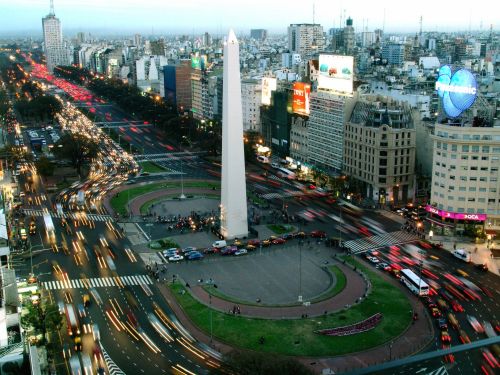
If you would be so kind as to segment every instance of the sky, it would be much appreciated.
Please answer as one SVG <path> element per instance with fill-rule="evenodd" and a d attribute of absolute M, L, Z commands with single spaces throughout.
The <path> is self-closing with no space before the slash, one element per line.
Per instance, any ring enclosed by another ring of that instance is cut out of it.
<path fill-rule="evenodd" d="M 423 16 L 423 31 L 458 31 L 488 29 L 492 23 L 494 29 L 499 26 L 500 2 L 492 0 L 476 0 L 472 1 L 458 0 L 416 0 L 412 1 L 396 0 L 243 0 L 54 0 L 55 14 L 62 22 L 63 34 L 70 36 L 78 31 L 116 34 L 120 33 L 167 34 L 200 34 L 206 31 L 215 34 L 227 33 L 228 28 L 233 28 L 237 34 L 247 34 L 251 28 L 266 28 L 271 33 L 285 33 L 289 23 L 313 23 L 313 3 L 315 11 L 314 21 L 323 25 L 325 31 L 332 27 L 339 27 L 341 16 L 353 18 L 356 31 L 364 31 L 364 26 L 370 31 L 383 27 L 385 14 L 385 32 L 418 32 L 420 16 Z M 41 36 L 41 18 L 49 13 L 49 0 L 0 0 L 0 36 L 26 35 Z"/>

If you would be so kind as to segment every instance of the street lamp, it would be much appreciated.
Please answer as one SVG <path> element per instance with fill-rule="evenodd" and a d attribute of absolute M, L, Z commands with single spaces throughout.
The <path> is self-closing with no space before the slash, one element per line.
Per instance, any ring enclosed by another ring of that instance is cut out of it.
<path fill-rule="evenodd" d="M 419 266 L 419 277 L 418 296 L 420 296 L 421 290 L 421 286 L 422 278 L 421 280 L 422 273 L 422 269 L 424 261 L 424 258 L 426 254 L 426 251 L 420 249 L 418 252 L 420 257 Z"/>

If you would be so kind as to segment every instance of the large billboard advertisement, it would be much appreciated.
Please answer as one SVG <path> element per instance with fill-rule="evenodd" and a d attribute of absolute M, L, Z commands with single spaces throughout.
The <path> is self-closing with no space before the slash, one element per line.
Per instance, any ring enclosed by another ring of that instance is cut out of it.
<path fill-rule="evenodd" d="M 293 98 L 292 109 L 294 113 L 302 115 L 309 115 L 310 110 L 309 106 L 310 92 L 311 87 L 310 84 L 299 82 L 295 82 L 293 86 Z"/>
<path fill-rule="evenodd" d="M 349 94 L 353 93 L 353 67 L 354 61 L 352 56 L 330 55 L 319 55 L 319 65 L 318 88 L 321 88 Z"/>
<path fill-rule="evenodd" d="M 202 56 L 197 55 L 193 55 L 191 58 L 191 68 L 194 69 L 201 70 L 205 70 L 205 68 L 207 64 L 207 56 L 205 55 L 200 55 Z"/>
<path fill-rule="evenodd" d="M 435 85 L 435 88 L 442 100 L 444 110 L 447 116 L 454 118 L 459 116 L 463 112 L 469 108 L 474 102 L 477 96 L 477 84 L 474 75 L 469 71 L 465 69 L 461 69 L 452 74 L 452 69 L 449 65 L 445 65 L 440 68 L 438 78 Z"/>
<path fill-rule="evenodd" d="M 271 103 L 271 97 L 272 91 L 276 91 L 277 86 L 277 82 L 276 78 L 264 77 L 262 79 L 262 96 L 261 103 L 264 105 L 270 105 Z"/>

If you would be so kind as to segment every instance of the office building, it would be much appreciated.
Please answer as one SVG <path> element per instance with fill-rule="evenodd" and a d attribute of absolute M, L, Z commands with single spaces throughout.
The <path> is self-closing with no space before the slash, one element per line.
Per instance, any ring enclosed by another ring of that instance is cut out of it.
<path fill-rule="evenodd" d="M 43 34 L 44 42 L 44 50 L 46 57 L 47 68 L 49 72 L 53 72 L 54 68 L 59 65 L 68 65 L 69 61 L 68 55 L 68 51 L 64 48 L 62 35 L 61 24 L 60 20 L 55 15 L 53 6 L 53 2 L 51 2 L 51 6 L 50 13 L 42 19 Z"/>
<path fill-rule="evenodd" d="M 408 103 L 396 101 L 388 97 L 373 95 L 360 97 L 345 128 L 344 155 L 344 170 L 347 175 L 361 182 L 365 189 L 365 196 L 382 205 L 398 206 L 413 201 L 414 197 L 416 134 L 413 118 L 413 111 Z"/>
<path fill-rule="evenodd" d="M 353 25 L 353 20 L 349 17 L 346 21 L 346 26 L 344 27 L 343 34 L 343 44 L 345 51 L 345 52 L 349 54 L 353 52 L 355 45 L 355 31 Z"/>
<path fill-rule="evenodd" d="M 302 116 L 293 116 L 291 120 L 290 139 L 290 157 L 297 161 L 299 161 L 303 163 L 308 161 L 308 119 Z"/>
<path fill-rule="evenodd" d="M 382 52 L 382 58 L 387 60 L 388 64 L 395 65 L 402 65 L 404 61 L 405 57 L 405 44 L 387 43 L 383 45 Z"/>
<path fill-rule="evenodd" d="M 434 142 L 431 197 L 430 201 L 432 208 L 430 208 L 432 224 L 436 226 L 435 230 L 447 233 L 463 233 L 469 226 L 479 226 L 490 232 L 500 233 L 500 127 L 486 126 L 479 127 L 467 125 L 463 126 L 453 126 L 437 123 L 432 137 Z"/>
<path fill-rule="evenodd" d="M 261 132 L 260 115 L 260 109 L 262 98 L 261 79 L 243 79 L 241 83 L 242 95 L 242 104 L 243 126 L 244 131 L 254 131 Z"/>
<path fill-rule="evenodd" d="M 323 27 L 318 24 L 291 24 L 288 28 L 288 48 L 290 53 L 297 53 L 301 55 L 303 59 L 308 56 L 312 56 L 324 49 L 324 42 Z"/>
<path fill-rule="evenodd" d="M 250 36 L 251 38 L 256 40 L 259 41 L 263 41 L 267 39 L 267 30 L 265 29 L 251 29 Z"/>
<path fill-rule="evenodd" d="M 356 98 L 356 97 L 349 97 L 326 92 L 312 92 L 310 96 L 310 113 L 309 122 L 307 127 L 308 147 L 308 159 L 310 163 L 332 174 L 340 174 L 343 169 L 344 124 L 350 117 Z"/>

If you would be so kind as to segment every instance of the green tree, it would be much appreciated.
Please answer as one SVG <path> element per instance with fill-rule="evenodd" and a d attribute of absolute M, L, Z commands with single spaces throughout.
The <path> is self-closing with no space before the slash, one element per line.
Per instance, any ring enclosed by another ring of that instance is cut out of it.
<path fill-rule="evenodd" d="M 96 156 L 98 151 L 98 146 L 95 141 L 80 134 L 65 133 L 61 137 L 59 141 L 54 145 L 53 152 L 56 157 L 62 159 L 68 159 L 79 175 L 81 177 L 82 166 L 88 161 Z"/>
<path fill-rule="evenodd" d="M 56 332 L 61 328 L 63 321 L 57 305 L 53 304 L 46 304 L 42 306 L 40 304 L 34 305 L 30 301 L 26 307 L 28 311 L 21 319 L 21 324 L 26 331 L 31 328 L 37 333 L 41 333 L 45 341 L 47 332 Z"/>
<path fill-rule="evenodd" d="M 314 372 L 294 358 L 285 357 L 273 354 L 245 351 L 233 350 L 224 356 L 224 363 L 235 373 L 242 375 L 272 375 L 276 374 L 299 375 L 312 375 Z M 222 370 L 215 369 L 210 372 L 213 374 L 222 374 Z"/>
<path fill-rule="evenodd" d="M 39 174 L 42 176 L 46 177 L 48 176 L 52 176 L 55 168 L 54 164 L 46 157 L 42 155 L 39 160 L 35 162 L 35 165 Z"/>

